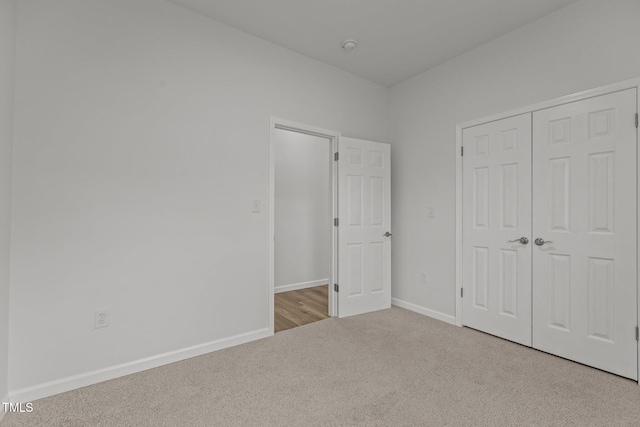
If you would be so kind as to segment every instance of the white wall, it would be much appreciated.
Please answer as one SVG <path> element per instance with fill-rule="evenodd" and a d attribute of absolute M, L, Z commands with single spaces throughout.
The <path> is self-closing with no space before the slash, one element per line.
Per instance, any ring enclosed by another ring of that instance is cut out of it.
<path fill-rule="evenodd" d="M 390 92 L 393 129 L 392 195 L 394 244 L 393 251 L 393 297 L 446 316 L 455 316 L 455 178 L 456 174 L 455 125 L 459 123 L 618 81 L 640 76 L 640 57 L 637 53 L 640 36 L 640 2 L 636 0 L 582 0 L 415 77 L 392 88 Z M 435 219 L 427 219 L 427 206 L 435 207 Z M 427 271 L 429 284 L 420 283 L 420 271 Z"/>
<path fill-rule="evenodd" d="M 330 228 L 331 224 L 330 187 L 330 167 L 331 145 L 329 139 L 284 130 L 276 129 L 274 133 L 275 187 L 275 292 L 302 288 L 314 284 L 326 284 L 330 276 Z"/>
<path fill-rule="evenodd" d="M 35 396 L 67 387 L 41 384 L 101 369 L 254 331 L 264 332 L 268 326 L 268 231 L 269 117 L 274 116 L 376 140 L 388 141 L 387 88 L 273 45 L 166 2 L 155 0 L 22 0 L 19 7 L 16 85 L 16 137 L 14 149 L 12 279 L 11 286 L 10 389 L 19 396 Z M 110 307 L 111 327 L 93 330 L 93 309 Z M 253 198 L 262 199 L 262 214 L 250 213 Z"/>
<path fill-rule="evenodd" d="M 0 0 L 0 399 L 5 402 L 8 394 L 8 354 L 9 308 L 10 231 L 11 173 L 11 150 L 13 135 L 13 109 L 14 87 L 15 49 L 15 34 L 16 0 Z M 5 413 L 0 410 L 0 418 Z"/>

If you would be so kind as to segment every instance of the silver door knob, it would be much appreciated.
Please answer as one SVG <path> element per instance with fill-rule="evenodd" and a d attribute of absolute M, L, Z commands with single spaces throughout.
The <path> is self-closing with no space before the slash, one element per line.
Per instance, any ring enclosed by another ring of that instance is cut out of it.
<path fill-rule="evenodd" d="M 536 238 L 534 242 L 536 245 L 541 246 L 547 243 L 554 243 L 551 241 L 545 241 L 544 239 L 540 238 Z"/>
<path fill-rule="evenodd" d="M 393 234 L 387 231 L 384 235 L 386 237 L 391 237 L 392 235 Z"/>
<path fill-rule="evenodd" d="M 528 238 L 523 236 L 524 237 L 522 237 L 518 239 L 513 240 L 509 240 L 509 242 L 519 242 L 524 245 L 528 244 L 529 243 L 529 239 Z"/>

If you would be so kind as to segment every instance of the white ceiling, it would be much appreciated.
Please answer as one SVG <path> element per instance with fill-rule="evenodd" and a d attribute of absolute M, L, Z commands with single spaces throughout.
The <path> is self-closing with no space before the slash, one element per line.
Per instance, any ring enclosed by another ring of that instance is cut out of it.
<path fill-rule="evenodd" d="M 393 85 L 576 1 L 572 0 L 168 0 L 236 28 L 307 56 L 387 86 Z M 342 41 L 351 38 L 356 39 L 360 45 L 351 52 L 345 52 L 341 47 Z"/>

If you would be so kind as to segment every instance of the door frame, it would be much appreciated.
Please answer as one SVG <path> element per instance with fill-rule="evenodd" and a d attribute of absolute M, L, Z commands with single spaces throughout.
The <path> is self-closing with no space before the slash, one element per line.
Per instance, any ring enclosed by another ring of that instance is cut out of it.
<path fill-rule="evenodd" d="M 330 146 L 330 156 L 337 152 L 340 132 L 324 129 L 271 116 L 269 129 L 270 135 L 269 178 L 269 227 L 268 244 L 269 248 L 268 289 L 268 298 L 269 302 L 268 321 L 270 335 L 274 335 L 274 310 L 275 274 L 275 155 L 275 129 L 284 130 L 328 139 Z M 330 227 L 331 242 L 330 271 L 329 284 L 328 311 L 329 317 L 338 317 L 337 293 L 333 291 L 332 285 L 337 279 L 337 228 L 328 223 Z M 337 164 L 331 157 L 330 166 L 330 208 L 331 218 L 338 218 L 337 185 Z"/>
<path fill-rule="evenodd" d="M 455 325 L 463 327 L 462 284 L 462 274 L 463 262 L 462 258 L 463 230 L 463 195 L 462 181 L 463 175 L 462 164 L 462 142 L 463 130 L 467 128 L 519 115 L 529 113 L 565 104 L 629 89 L 636 88 L 636 104 L 637 112 L 640 112 L 640 77 L 638 77 L 561 97 L 473 120 L 456 124 L 456 144 L 455 148 L 456 164 L 456 223 L 455 258 Z M 640 146 L 637 150 L 636 168 L 637 190 L 636 200 L 637 210 L 636 218 L 638 229 L 640 231 Z M 636 323 L 640 326 L 640 294 L 639 290 L 640 274 L 638 270 L 640 266 L 640 239 L 637 234 L 637 276 L 636 290 L 637 316 Z M 640 340 L 638 346 L 638 366 L 639 378 L 638 382 L 640 385 Z M 636 133 L 636 146 L 638 146 L 638 127 Z"/>

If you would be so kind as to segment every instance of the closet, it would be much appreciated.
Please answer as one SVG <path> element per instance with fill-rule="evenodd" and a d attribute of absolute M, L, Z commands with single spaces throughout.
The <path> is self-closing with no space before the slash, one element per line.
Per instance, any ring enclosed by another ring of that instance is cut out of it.
<path fill-rule="evenodd" d="M 637 310 L 637 123 L 637 87 L 632 87 L 543 108 L 463 128 L 461 136 L 464 152 L 462 158 L 462 324 L 528 346 L 633 379 L 638 379 Z"/>

